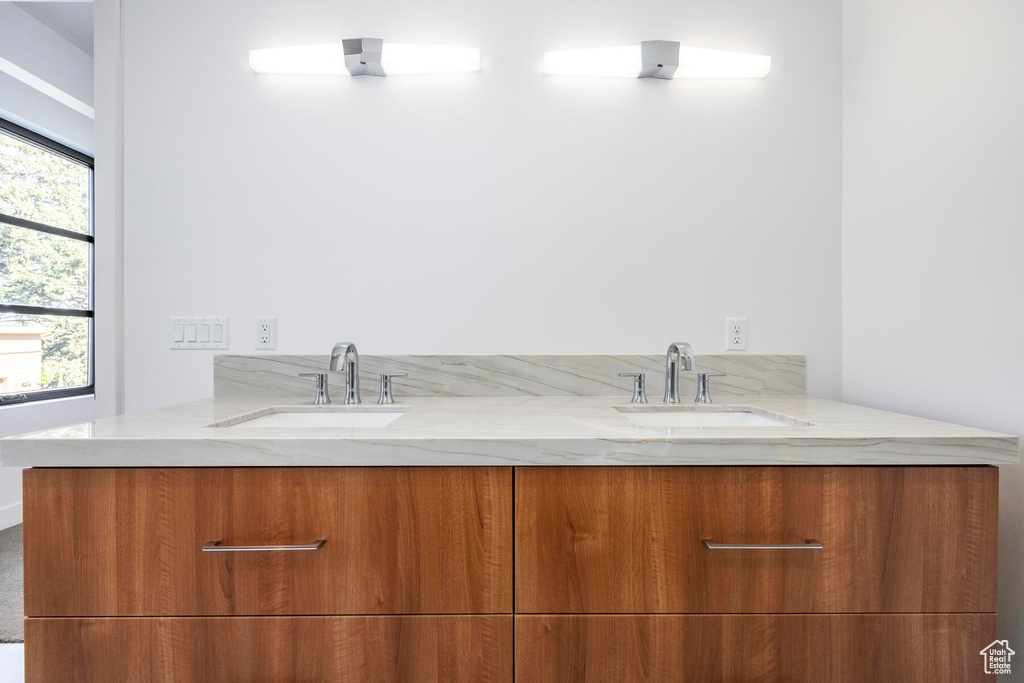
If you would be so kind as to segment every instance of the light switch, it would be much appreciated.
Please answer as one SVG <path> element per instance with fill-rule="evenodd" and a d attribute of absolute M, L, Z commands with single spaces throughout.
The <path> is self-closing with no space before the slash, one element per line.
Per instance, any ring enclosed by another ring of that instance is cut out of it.
<path fill-rule="evenodd" d="M 220 349 L 229 349 L 229 317 L 174 317 L 170 319 L 169 336 L 170 348 L 183 350 Z"/>

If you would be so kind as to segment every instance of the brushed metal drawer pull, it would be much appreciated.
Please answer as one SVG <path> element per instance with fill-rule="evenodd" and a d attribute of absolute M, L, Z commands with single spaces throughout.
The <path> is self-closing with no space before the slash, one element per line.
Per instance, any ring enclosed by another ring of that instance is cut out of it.
<path fill-rule="evenodd" d="M 220 545 L 220 541 L 211 541 L 206 543 L 202 548 L 202 552 L 236 552 L 259 551 L 315 551 L 321 548 L 325 542 L 325 539 L 318 539 L 309 544 L 297 545 L 252 545 L 224 546 Z"/>
<path fill-rule="evenodd" d="M 740 544 L 718 543 L 712 541 L 708 539 L 703 539 L 702 542 L 707 549 L 750 550 L 818 550 L 822 549 L 823 545 L 817 539 L 807 539 L 804 543 L 790 544 Z"/>

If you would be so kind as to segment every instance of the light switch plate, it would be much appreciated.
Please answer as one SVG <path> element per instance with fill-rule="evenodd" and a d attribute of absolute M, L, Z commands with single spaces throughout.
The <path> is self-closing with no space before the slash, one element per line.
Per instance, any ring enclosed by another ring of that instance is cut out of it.
<path fill-rule="evenodd" d="M 171 349 L 187 350 L 196 349 L 229 349 L 229 317 L 170 317 L 169 336 Z"/>

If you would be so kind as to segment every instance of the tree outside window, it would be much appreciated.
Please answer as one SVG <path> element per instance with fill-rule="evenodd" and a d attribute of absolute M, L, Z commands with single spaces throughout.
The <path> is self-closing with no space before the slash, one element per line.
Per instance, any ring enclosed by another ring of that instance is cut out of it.
<path fill-rule="evenodd" d="M 92 393 L 92 172 L 92 159 L 0 119 L 0 403 Z"/>

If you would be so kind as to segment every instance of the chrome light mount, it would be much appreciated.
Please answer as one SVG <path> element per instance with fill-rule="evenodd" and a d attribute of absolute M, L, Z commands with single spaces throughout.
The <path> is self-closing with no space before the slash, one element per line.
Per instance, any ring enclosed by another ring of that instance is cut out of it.
<path fill-rule="evenodd" d="M 642 69 L 638 78 L 649 78 L 672 79 L 679 65 L 680 43 L 675 41 L 653 40 L 641 42 Z"/>
<path fill-rule="evenodd" d="M 381 58 L 383 39 L 371 38 L 342 39 L 345 65 L 350 74 L 354 76 L 361 75 L 386 76 L 381 63 Z"/>

